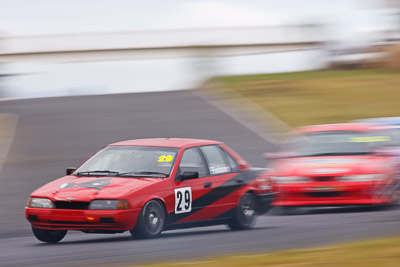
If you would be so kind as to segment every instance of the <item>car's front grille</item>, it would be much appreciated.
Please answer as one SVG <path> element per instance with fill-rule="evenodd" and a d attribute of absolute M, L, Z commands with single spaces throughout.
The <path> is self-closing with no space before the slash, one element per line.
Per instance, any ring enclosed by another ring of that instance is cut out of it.
<path fill-rule="evenodd" d="M 309 192 L 311 193 L 307 193 L 309 197 L 318 198 L 325 198 L 340 197 L 342 194 L 342 192 Z"/>
<path fill-rule="evenodd" d="M 57 210 L 58 209 L 70 209 L 83 210 L 87 210 L 89 206 L 90 202 L 72 201 L 55 201 L 53 202 Z"/>
<path fill-rule="evenodd" d="M 318 177 L 313 177 L 314 181 L 317 182 L 327 182 L 334 181 L 335 179 L 335 177 L 331 176 L 316 176 Z"/>

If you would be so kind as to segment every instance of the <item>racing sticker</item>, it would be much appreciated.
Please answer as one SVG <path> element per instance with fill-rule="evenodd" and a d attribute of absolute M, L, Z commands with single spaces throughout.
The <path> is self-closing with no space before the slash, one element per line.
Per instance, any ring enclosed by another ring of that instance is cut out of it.
<path fill-rule="evenodd" d="M 230 168 L 226 166 L 210 166 L 209 169 L 211 174 L 216 174 L 225 173 L 230 171 Z"/>
<path fill-rule="evenodd" d="M 161 155 L 160 157 L 159 155 L 158 162 L 171 162 L 173 160 L 173 156 L 171 155 Z"/>
<path fill-rule="evenodd" d="M 111 184 L 110 181 L 112 180 L 109 178 L 105 178 L 107 179 L 98 179 L 91 181 L 83 183 L 65 183 L 63 184 L 58 188 L 63 189 L 72 188 L 76 187 L 80 187 L 91 188 L 100 191 L 102 188 Z"/>
<path fill-rule="evenodd" d="M 182 188 L 179 188 L 174 190 L 175 194 L 175 214 L 186 213 L 191 211 L 192 207 L 192 194 L 191 187 L 186 187 Z"/>

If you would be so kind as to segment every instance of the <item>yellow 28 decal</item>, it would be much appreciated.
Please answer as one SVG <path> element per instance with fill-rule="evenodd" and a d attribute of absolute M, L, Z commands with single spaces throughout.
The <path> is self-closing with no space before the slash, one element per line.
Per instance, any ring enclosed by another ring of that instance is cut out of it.
<path fill-rule="evenodd" d="M 159 157 L 158 162 L 171 162 L 173 160 L 173 156 L 171 155 L 162 155 L 160 156 Z"/>

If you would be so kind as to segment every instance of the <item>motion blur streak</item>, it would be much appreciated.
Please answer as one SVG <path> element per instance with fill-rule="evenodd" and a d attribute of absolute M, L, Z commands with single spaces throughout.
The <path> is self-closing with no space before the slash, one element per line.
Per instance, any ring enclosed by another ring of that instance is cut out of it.
<path fill-rule="evenodd" d="M 174 92 L 139 94 L 131 94 L 108 96 L 93 96 L 24 100 L 2 102 L 0 112 L 8 111 L 19 115 L 19 124 L 14 138 L 14 142 L 0 174 L 2 183 L 0 199 L 7 209 L 7 216 L 1 219 L 0 236 L 6 236 L 26 234 L 30 231 L 29 226 L 23 219 L 23 211 L 28 195 L 36 188 L 63 175 L 66 166 L 76 166 L 93 152 L 105 144 L 123 140 L 139 138 L 162 137 L 179 137 L 194 138 L 199 137 L 213 139 L 221 138 L 256 166 L 263 166 L 264 162 L 260 155 L 271 146 L 265 140 L 245 128 L 225 114 L 190 91 L 179 91 Z"/>
<path fill-rule="evenodd" d="M 159 239 L 139 241 L 131 239 L 128 233 L 109 236 L 72 232 L 58 245 L 39 244 L 32 235 L 29 223 L 24 219 L 24 208 L 31 191 L 63 175 L 66 167 L 75 167 L 102 145 L 130 139 L 160 137 L 202 138 L 224 141 L 255 167 L 265 167 L 267 161 L 260 156 L 265 152 L 274 152 L 280 139 L 280 128 L 382 116 L 398 116 L 398 72 L 400 68 L 400 0 L 301 0 L 193 0 L 189 1 L 139 0 L 85 0 L 54 1 L 48 0 L 0 0 L 0 266 L 44 266 L 121 265 L 137 264 L 150 261 L 187 260 L 219 254 L 232 254 L 314 246 L 352 240 L 400 234 L 400 209 L 396 206 L 386 209 L 316 209 L 305 216 L 303 206 L 297 216 L 274 216 L 280 211 L 278 206 L 267 216 L 260 217 L 256 229 L 249 231 L 229 231 L 223 226 L 166 232 Z M 275 122 L 275 115 L 286 122 Z"/>

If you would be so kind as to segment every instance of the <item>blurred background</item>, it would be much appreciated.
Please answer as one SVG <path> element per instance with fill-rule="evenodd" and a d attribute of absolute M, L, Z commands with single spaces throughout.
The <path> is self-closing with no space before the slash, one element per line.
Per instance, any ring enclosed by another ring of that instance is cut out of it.
<path fill-rule="evenodd" d="M 390 57 L 389 53 L 398 53 L 395 46 L 399 39 L 399 0 L 350 0 L 328 1 L 308 0 L 304 1 L 288 0 L 281 3 L 274 1 L 128 1 L 67 1 L 25 0 L 11 1 L 1 0 L 0 27 L 1 97 L 20 98 L 67 95 L 160 91 L 195 88 L 203 81 L 213 76 L 245 74 L 289 72 L 330 68 L 375 67 L 396 68 L 399 61 Z"/>
<path fill-rule="evenodd" d="M 264 167 L 267 163 L 260 155 L 276 150 L 281 134 L 297 126 L 341 122 L 372 117 L 399 116 L 400 84 L 400 0 L 394 0 L 246 0 L 112 0 L 71 0 L 67 1 L 35 0 L 0 0 L 0 182 L 0 200 L 1 204 L 0 237 L 11 240 L 12 247 L 2 247 L 5 266 L 43 266 L 57 259 L 58 265 L 135 263 L 154 260 L 177 259 L 176 251 L 180 249 L 187 258 L 244 251 L 239 241 L 245 240 L 248 252 L 301 247 L 306 239 L 306 245 L 316 245 L 399 233 L 399 210 L 368 214 L 318 214 L 289 221 L 283 217 L 273 216 L 260 220 L 261 229 L 248 235 L 229 232 L 232 247 L 225 247 L 226 233 L 219 228 L 211 228 L 199 244 L 193 245 L 197 232 L 183 236 L 168 233 L 166 239 L 154 240 L 142 247 L 125 239 L 96 237 L 89 241 L 91 248 L 87 248 L 79 235 L 72 235 L 66 251 L 78 257 L 72 262 L 53 247 L 44 252 L 39 246 L 25 247 L 36 242 L 31 236 L 29 223 L 24 219 L 24 208 L 30 192 L 47 182 L 64 175 L 65 167 L 76 166 L 98 148 L 109 143 L 127 139 L 154 137 L 186 137 L 214 139 L 226 142 L 254 166 Z M 142 251 L 148 246 L 160 248 L 162 252 L 156 256 Z M 99 257 L 97 249 L 107 249 L 108 261 Z M 312 232 L 312 227 L 329 228 L 326 232 Z M 125 242 L 126 250 L 122 249 L 112 241 Z M 265 230 L 269 227 L 276 227 L 274 234 Z M 171 244 L 170 250 L 162 250 Z M 378 217 L 381 223 L 374 224 Z"/>

